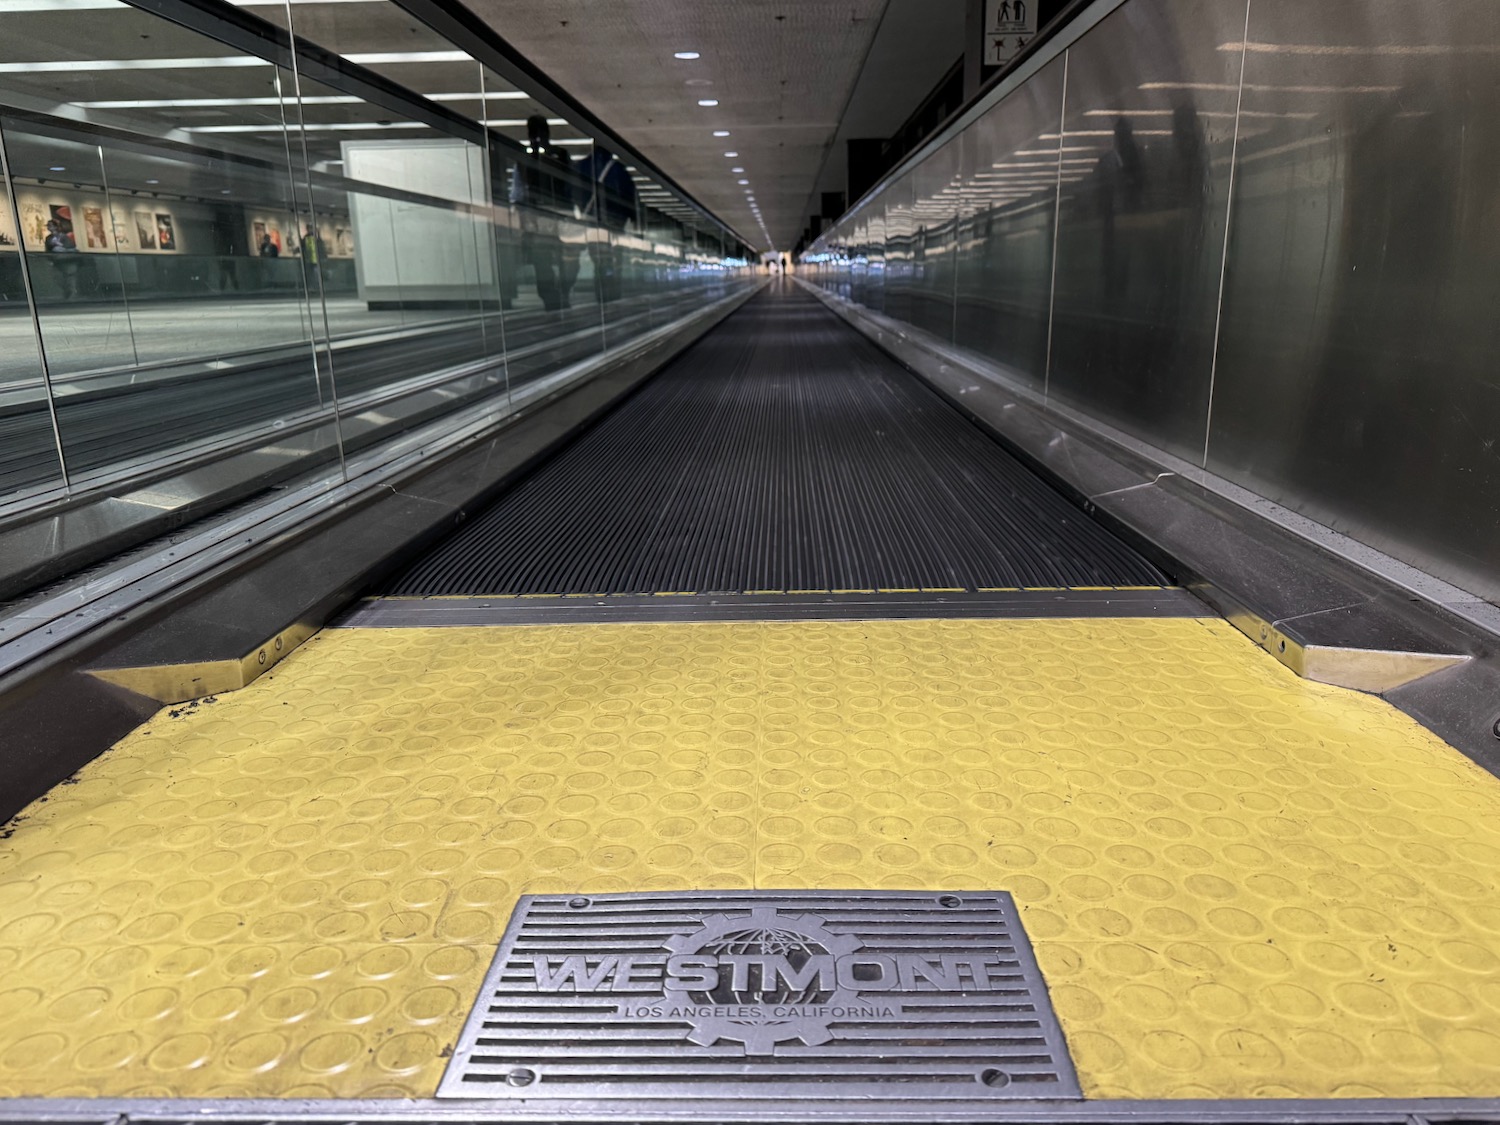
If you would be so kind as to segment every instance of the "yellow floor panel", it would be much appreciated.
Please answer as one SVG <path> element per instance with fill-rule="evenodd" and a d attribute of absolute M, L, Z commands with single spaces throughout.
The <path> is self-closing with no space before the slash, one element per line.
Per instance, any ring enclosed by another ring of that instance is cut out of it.
<path fill-rule="evenodd" d="M 1020 905 L 1089 1096 L 1500 1095 L 1500 783 L 1378 699 L 1298 680 L 1220 620 L 1128 620 L 659 624 L 324 632 L 253 686 L 215 702 L 165 711 L 28 812 L 0 848 L 0 1094 L 430 1096 L 519 892 L 760 887 L 1010 889 Z"/>

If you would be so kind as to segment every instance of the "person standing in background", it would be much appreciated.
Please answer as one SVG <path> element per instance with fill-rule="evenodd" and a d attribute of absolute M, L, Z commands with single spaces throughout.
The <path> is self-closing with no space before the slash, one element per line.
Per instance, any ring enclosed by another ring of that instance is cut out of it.
<path fill-rule="evenodd" d="M 573 218 L 575 205 L 572 163 L 559 147 L 552 144 L 547 119 L 540 114 L 527 119 L 528 141 L 525 155 L 516 163 L 511 189 L 511 202 L 519 205 L 522 234 L 522 259 L 533 266 L 537 292 L 546 310 L 555 311 L 570 307 L 570 291 L 579 271 L 579 248 L 562 240 L 562 216 Z"/>
<path fill-rule="evenodd" d="M 302 239 L 301 253 L 309 289 L 321 288 L 321 263 L 323 255 L 321 240 L 314 227 L 308 223 Z"/>
<path fill-rule="evenodd" d="M 612 234 L 622 232 L 636 219 L 637 195 L 634 182 L 618 157 L 596 142 L 590 154 L 579 159 L 577 165 L 585 182 L 580 209 L 585 219 L 593 220 Z M 591 243 L 590 253 L 595 257 L 595 278 L 600 300 L 606 302 L 618 299 L 622 292 L 621 269 L 621 252 L 611 238 Z"/>
<path fill-rule="evenodd" d="M 77 295 L 77 276 L 80 264 L 76 256 L 79 252 L 70 235 L 64 232 L 57 220 L 49 220 L 46 225 L 47 232 L 44 242 L 44 251 L 54 263 L 62 298 L 68 301 Z"/>

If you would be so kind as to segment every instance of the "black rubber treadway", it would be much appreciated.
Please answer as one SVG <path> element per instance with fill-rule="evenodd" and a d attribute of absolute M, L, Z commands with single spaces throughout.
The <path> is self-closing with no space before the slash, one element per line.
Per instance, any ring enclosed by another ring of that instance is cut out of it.
<path fill-rule="evenodd" d="M 1168 582 L 1160 571 L 1077 509 L 944 400 L 806 294 L 783 282 L 749 302 L 616 409 L 381 591 L 397 595 L 709 592 L 1152 585 Z"/>

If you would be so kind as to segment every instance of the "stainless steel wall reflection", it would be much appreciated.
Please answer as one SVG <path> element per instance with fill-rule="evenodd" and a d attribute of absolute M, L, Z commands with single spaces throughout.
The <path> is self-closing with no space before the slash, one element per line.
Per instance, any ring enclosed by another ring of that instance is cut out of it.
<path fill-rule="evenodd" d="M 1493 76 L 1500 45 L 1500 6 L 1489 0 L 1320 0 L 1129 0 L 949 139 L 914 172 L 917 209 L 933 199 L 939 157 L 959 164 L 953 341 L 1008 369 L 1015 377 L 1173 453 L 1492 600 L 1500 597 L 1500 385 L 1492 358 L 1500 344 L 1500 192 L 1500 88 Z M 810 261 L 820 282 L 947 339 L 926 297 L 882 309 L 869 282 L 849 284 L 889 208 L 882 191 L 814 245 Z M 930 231 L 919 221 L 914 256 L 924 281 Z"/>
<path fill-rule="evenodd" d="M 890 185 L 883 194 L 884 210 L 884 310 L 887 316 L 912 323 L 911 288 L 915 226 L 913 218 L 913 175 L 907 174 Z"/>
<path fill-rule="evenodd" d="M 866 208 L 856 229 L 854 260 L 855 264 L 854 284 L 855 300 L 876 312 L 885 312 L 886 226 L 884 192 Z"/>
<path fill-rule="evenodd" d="M 955 343 L 1004 364 L 1025 381 L 1039 388 L 1045 381 L 1050 306 L 1059 142 L 1057 136 L 1063 97 L 1065 59 L 1053 61 L 1006 101 L 1005 112 L 986 115 L 964 133 L 957 271 Z"/>
<path fill-rule="evenodd" d="M 954 305 L 954 254 L 960 185 L 962 137 L 957 143 L 939 150 L 914 169 L 911 175 L 913 190 L 912 216 L 914 225 L 910 289 L 911 323 L 946 340 L 952 340 Z"/>
<path fill-rule="evenodd" d="M 1256 0 L 1251 11 L 1233 223 L 1208 458 L 1210 468 L 1376 546 L 1491 596 L 1500 595 L 1500 316 L 1500 91 L 1495 68 L 1500 45 L 1500 5 L 1478 2 L 1409 5 L 1396 0 Z"/>
<path fill-rule="evenodd" d="M 1048 392 L 1091 411 L 1178 454 L 1198 459 L 1203 449 L 1223 240 L 1245 8 L 1243 0 L 1137 0 L 1119 9 L 1069 52 Z"/>

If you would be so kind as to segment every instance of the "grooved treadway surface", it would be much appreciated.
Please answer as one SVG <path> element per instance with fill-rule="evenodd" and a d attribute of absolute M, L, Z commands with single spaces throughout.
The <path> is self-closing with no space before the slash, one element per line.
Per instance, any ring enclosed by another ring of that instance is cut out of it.
<path fill-rule="evenodd" d="M 1167 580 L 1158 570 L 1083 514 L 922 383 L 805 293 L 787 283 L 759 294 L 577 441 L 380 592 L 406 595 L 709 592 L 1162 585 Z"/>
<path fill-rule="evenodd" d="M 1379 699 L 1299 680 L 1219 619 L 1089 619 L 587 625 L 326 631 L 251 686 L 216 702 L 167 710 L 26 812 L 0 846 L 0 1095 L 431 1096 L 518 894 L 727 888 L 1007 889 L 1017 899 L 1088 1097 L 1438 1096 L 1500 1094 L 1500 783 Z"/>

